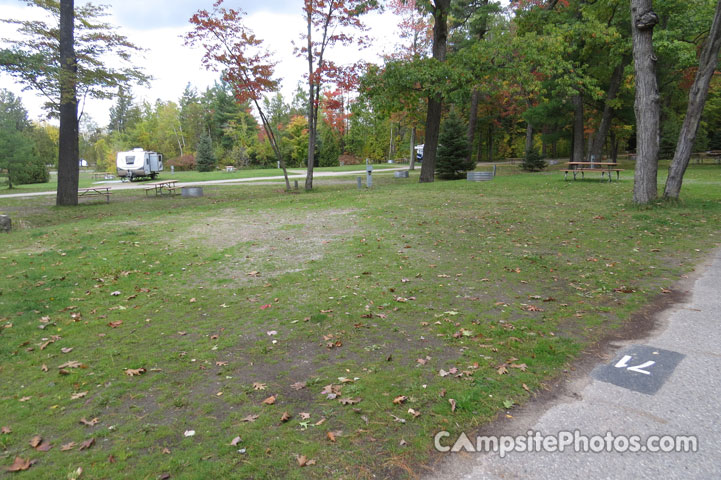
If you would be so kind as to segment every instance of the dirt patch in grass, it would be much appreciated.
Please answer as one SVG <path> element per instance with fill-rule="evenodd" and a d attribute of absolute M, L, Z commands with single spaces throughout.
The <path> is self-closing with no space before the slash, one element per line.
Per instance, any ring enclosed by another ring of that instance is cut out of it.
<path fill-rule="evenodd" d="M 247 274 L 258 270 L 265 277 L 303 270 L 308 262 L 317 261 L 323 258 L 327 245 L 354 233 L 357 229 L 355 209 L 334 209 L 324 210 L 321 215 L 314 211 L 310 212 L 277 211 L 254 214 L 244 214 L 232 209 L 227 209 L 219 215 L 203 219 L 202 223 L 191 226 L 184 232 L 179 232 L 176 238 L 183 239 L 183 243 L 197 242 L 214 249 L 229 251 L 227 263 L 213 271 L 215 276 L 232 278 L 234 284 L 245 283 L 253 277 Z"/>

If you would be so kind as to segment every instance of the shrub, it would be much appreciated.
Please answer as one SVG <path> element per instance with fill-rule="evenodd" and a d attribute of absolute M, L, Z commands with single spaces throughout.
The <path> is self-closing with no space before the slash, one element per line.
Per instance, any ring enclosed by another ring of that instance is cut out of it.
<path fill-rule="evenodd" d="M 195 170 L 196 164 L 195 156 L 191 154 L 186 154 L 181 156 L 169 160 L 165 163 L 168 168 L 172 166 L 175 170 L 180 171 L 184 171 Z"/>
<path fill-rule="evenodd" d="M 540 154 L 536 150 L 532 150 L 527 153 L 521 166 L 522 169 L 531 172 L 544 170 L 547 166 L 546 162 Z"/>

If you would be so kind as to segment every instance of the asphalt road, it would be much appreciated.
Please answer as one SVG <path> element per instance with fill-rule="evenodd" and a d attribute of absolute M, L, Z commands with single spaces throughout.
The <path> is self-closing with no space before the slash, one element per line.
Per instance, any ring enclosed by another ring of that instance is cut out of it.
<path fill-rule="evenodd" d="M 190 182 L 179 182 L 177 187 L 190 186 L 219 185 L 264 182 L 278 182 L 282 183 L 284 180 L 282 176 L 266 176 L 264 177 L 238 178 L 233 179 Z M 103 181 L 98 181 L 94 185 L 110 186 L 114 190 L 130 190 L 143 188 L 154 182 L 130 182 L 122 183 L 118 181 L 111 182 Z M 361 175 L 364 177 L 363 182 L 365 183 L 366 170 L 364 169 L 355 171 L 325 172 L 314 172 L 314 179 L 330 177 L 356 176 Z M 1 194 L 0 198 L 14 198 L 56 195 L 56 190 L 51 191 L 18 193 L 16 194 Z M 305 179 L 306 175 L 305 171 L 292 170 L 288 170 L 288 177 L 290 181 Z M 401 167 L 377 169 L 373 171 L 373 176 L 386 173 L 402 170 L 407 170 L 409 166 L 401 166 Z M 303 184 L 299 180 L 300 188 L 302 188 Z"/>
<path fill-rule="evenodd" d="M 687 301 L 659 314 L 655 330 L 646 338 L 617 344 L 607 357 L 588 373 L 573 381 L 562 396 L 542 406 L 541 411 L 520 416 L 502 423 L 498 428 L 503 434 L 528 436 L 529 432 L 573 442 L 562 451 L 549 440 L 546 451 L 523 452 L 513 451 L 501 458 L 500 453 L 487 453 L 494 448 L 490 443 L 483 453 L 462 451 L 456 454 L 448 453 L 428 479 L 585 479 L 721 479 L 721 276 L 721 249 L 714 256 L 697 269 L 697 279 L 692 283 Z M 678 443 L 690 447 L 696 441 L 697 452 L 649 452 L 649 448 L 676 448 Z M 590 448 L 603 446 L 604 451 L 599 453 L 574 451 L 575 444 L 583 450 L 586 443 L 576 437 L 586 437 Z M 611 451 L 605 451 L 606 440 L 591 440 L 595 436 L 606 436 L 608 431 L 612 434 Z M 646 452 L 629 452 L 633 435 L 638 436 L 637 446 Z M 452 446 L 457 438 L 441 438 L 440 446 Z M 475 446 L 476 436 L 469 430 L 468 437 Z M 513 445 L 521 444 L 514 438 Z"/>

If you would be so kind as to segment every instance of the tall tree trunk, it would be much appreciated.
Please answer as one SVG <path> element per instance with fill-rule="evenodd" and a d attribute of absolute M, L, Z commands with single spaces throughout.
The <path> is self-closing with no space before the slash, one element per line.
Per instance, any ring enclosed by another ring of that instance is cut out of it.
<path fill-rule="evenodd" d="M 480 96 L 480 92 L 474 87 L 471 97 L 471 104 L 469 116 L 467 139 L 469 147 L 468 162 L 470 163 L 473 153 L 473 148 L 477 124 L 478 112 L 478 107 Z M 481 161 L 479 157 L 477 161 Z"/>
<path fill-rule="evenodd" d="M 679 136 L 673 160 L 669 168 L 669 172 L 665 187 L 664 197 L 674 199 L 679 198 L 683 177 L 691 156 L 700 120 L 705 104 L 711 79 L 713 75 L 718 61 L 719 51 L 721 47 L 721 0 L 719 0 L 716 9 L 710 32 L 702 50 L 699 61 L 699 68 L 689 94 L 689 100 L 686 115 Z"/>
<path fill-rule="evenodd" d="M 524 155 L 527 159 L 529 153 L 533 150 L 533 134 L 534 132 L 532 124 L 527 122 L 525 145 Z"/>
<path fill-rule="evenodd" d="M 413 125 L 411 132 L 410 150 L 409 165 L 409 170 L 414 170 L 415 168 L 416 153 L 415 152 L 416 131 L 416 127 Z"/>
<path fill-rule="evenodd" d="M 617 163 L 619 143 L 615 133 L 612 129 L 609 134 L 609 137 L 611 145 L 611 159 L 613 163 Z"/>
<path fill-rule="evenodd" d="M 434 176 L 442 107 L 442 99 L 441 95 L 436 95 L 428 99 L 428 106 L 426 122 L 426 135 L 424 149 L 423 160 L 419 182 L 434 182 Z M 433 32 L 433 58 L 444 63 L 446 57 L 448 29 L 447 21 L 451 0 L 436 0 L 433 10 L 434 23 Z"/>
<path fill-rule="evenodd" d="M 588 161 L 592 162 L 596 161 L 600 161 L 602 157 L 603 147 L 610 128 L 614 110 L 612 106 L 612 101 L 616 98 L 623 80 L 623 74 L 625 67 L 630 60 L 630 57 L 624 57 L 618 65 L 617 65 L 612 74 L 607 92 L 604 108 L 599 126 L 589 151 Z"/>
<path fill-rule="evenodd" d="M 469 152 L 468 161 L 471 162 L 474 142 L 476 133 L 476 129 L 478 114 L 478 106 L 480 97 L 480 93 L 477 88 L 473 88 L 471 96 L 471 106 L 469 114 L 468 129 L 468 138 Z M 484 12 L 482 20 L 478 30 L 478 40 L 481 41 L 483 40 L 487 31 L 488 13 Z M 481 0 L 480 8 L 486 8 L 488 5 L 488 0 Z M 480 162 L 480 154 L 476 159 Z"/>
<path fill-rule="evenodd" d="M 483 151 L 484 143 L 480 137 L 480 134 L 479 136 L 479 140 L 477 143 L 477 150 L 476 157 L 478 162 L 481 162 L 483 157 Z"/>
<path fill-rule="evenodd" d="M 315 105 L 316 89 L 313 67 L 312 20 L 311 13 L 306 13 L 307 27 L 307 56 L 309 72 L 308 83 L 309 92 L 308 107 L 308 116 L 309 138 L 307 161 L 307 169 L 305 185 L 305 190 L 312 190 L 315 153 L 315 131 L 314 118 L 316 118 L 317 106 Z"/>
<path fill-rule="evenodd" d="M 60 30 L 59 49 L 61 70 L 59 79 L 60 95 L 60 110 L 58 178 L 56 205 L 61 206 L 78 205 L 79 159 L 79 141 L 78 108 L 76 92 L 77 76 L 77 67 L 74 49 L 74 0 L 60 0 Z"/>
<path fill-rule="evenodd" d="M 572 143 L 573 147 L 571 156 L 571 160 L 576 162 L 583 161 L 584 155 L 584 118 L 583 99 L 580 93 L 572 97 L 572 103 L 574 107 L 573 139 Z"/>
<path fill-rule="evenodd" d="M 488 139 L 487 143 L 488 151 L 488 161 L 489 163 L 493 162 L 493 147 L 494 149 L 493 140 L 493 122 L 489 123 L 488 132 Z"/>
<path fill-rule="evenodd" d="M 660 102 L 656 74 L 656 58 L 653 51 L 653 28 L 658 22 L 658 16 L 652 11 L 652 0 L 631 0 L 631 15 L 633 46 L 633 54 L 636 74 L 635 85 L 636 89 L 635 106 L 637 137 L 637 150 L 634 183 L 633 201 L 637 204 L 647 204 L 655 200 L 657 196 L 657 179 L 660 127 Z"/>

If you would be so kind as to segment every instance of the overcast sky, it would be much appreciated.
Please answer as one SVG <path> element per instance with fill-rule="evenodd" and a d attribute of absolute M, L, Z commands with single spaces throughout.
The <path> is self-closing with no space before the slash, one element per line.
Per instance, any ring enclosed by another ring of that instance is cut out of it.
<path fill-rule="evenodd" d="M 200 63 L 202 51 L 183 46 L 182 35 L 190 29 L 188 20 L 198 9 L 211 9 L 213 0 L 112 0 L 96 2 L 110 5 L 108 22 L 118 27 L 119 32 L 147 51 L 134 57 L 137 64 L 153 77 L 150 88 L 133 88 L 135 99 L 153 102 L 157 99 L 177 102 L 188 82 L 202 91 L 220 77 L 218 73 L 205 71 Z M 292 41 L 299 39 L 304 26 L 301 0 L 265 0 L 261 2 L 249 0 L 227 0 L 224 4 L 227 8 L 240 8 L 248 12 L 247 24 L 275 55 L 277 63 L 275 78 L 282 79 L 281 92 L 289 99 L 307 68 L 307 63 L 293 55 Z M 352 63 L 361 58 L 371 61 L 379 61 L 383 48 L 392 49 L 396 20 L 390 13 L 370 15 L 367 20 L 377 41 L 373 49 L 360 52 L 355 48 L 331 51 L 331 58 L 341 63 Z M 22 96 L 23 102 L 33 120 L 45 116 L 41 108 L 43 102 L 34 91 L 21 92 L 21 87 L 5 74 L 0 74 L 0 88 L 7 88 Z M 41 9 L 27 6 L 20 0 L 0 0 L 0 18 L 27 19 L 36 18 Z M 108 124 L 108 111 L 114 102 L 90 100 L 84 110 L 100 127 Z M 0 37 L 9 36 L 8 32 L 2 32 Z"/>

